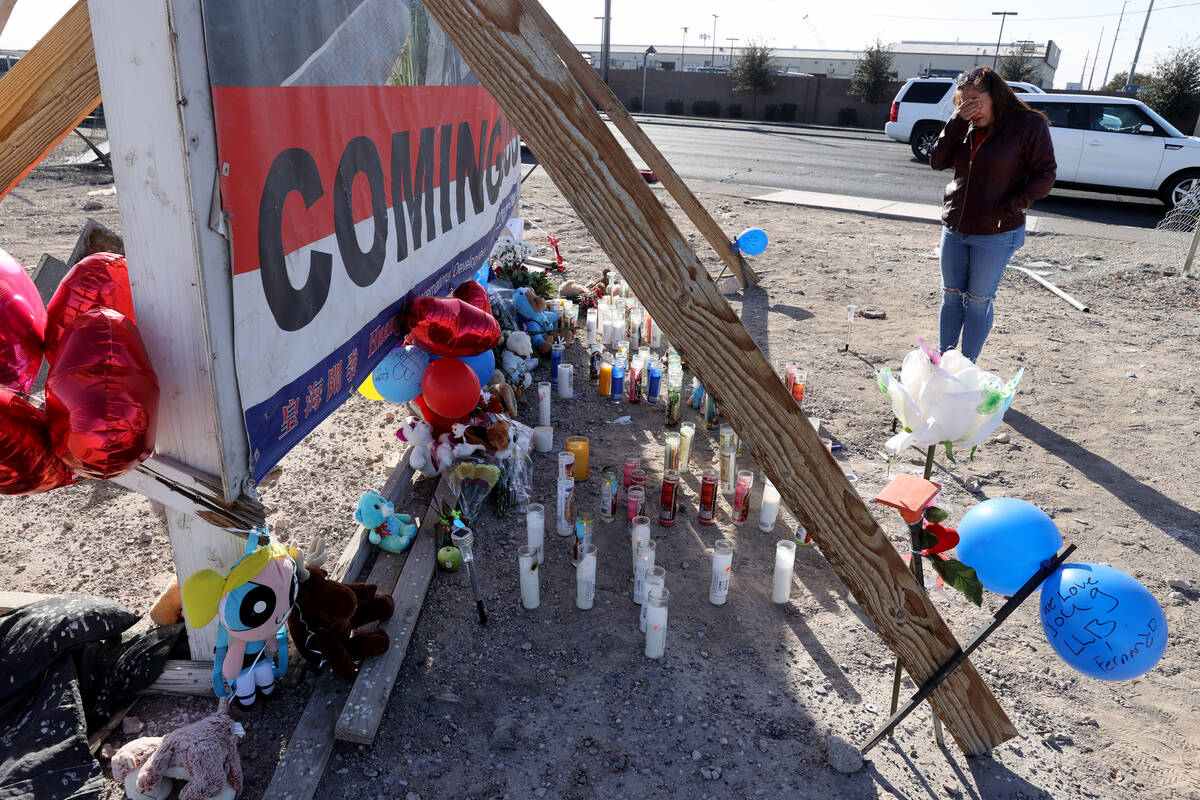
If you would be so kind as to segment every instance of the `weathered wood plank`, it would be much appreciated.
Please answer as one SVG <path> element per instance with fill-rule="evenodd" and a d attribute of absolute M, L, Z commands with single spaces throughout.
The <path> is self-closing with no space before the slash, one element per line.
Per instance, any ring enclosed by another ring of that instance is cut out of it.
<path fill-rule="evenodd" d="M 207 696 L 213 693 L 213 661 L 167 660 L 163 672 L 155 682 L 140 692 L 142 694 L 159 694 L 177 696 Z"/>
<path fill-rule="evenodd" d="M 391 639 L 388 651 L 364 662 L 335 729 L 335 737 L 341 740 L 367 744 L 372 743 L 387 705 L 398 672 L 402 664 L 434 570 L 436 547 L 434 532 L 443 499 L 453 504 L 453 499 L 446 480 L 441 480 L 434 494 L 416 539 L 407 555 L 403 570 L 392 594 L 395 604 L 395 612 L 392 618 L 381 625 Z"/>
<path fill-rule="evenodd" d="M 426 5 L 485 86 L 528 141 L 559 188 L 671 340 L 715 397 L 783 495 L 882 636 L 919 685 L 960 646 L 893 548 L 700 262 L 544 36 L 534 16 L 544 14 L 533 0 L 426 0 Z M 1017 733 L 973 666 L 966 664 L 929 699 L 961 748 L 969 754 L 985 753 Z"/>
<path fill-rule="evenodd" d="M 313 797 L 332 751 L 335 725 L 351 691 L 351 684 L 326 671 L 317 678 L 313 691 L 266 791 L 264 797 L 286 800 L 309 800 Z M 413 472 L 408 465 L 408 449 L 401 451 L 399 462 L 380 493 L 399 507 L 413 484 Z M 358 534 L 352 544 L 358 543 L 356 554 L 349 559 L 341 558 L 329 573 L 337 580 L 355 581 L 372 546 L 366 541 L 365 530 L 358 526 Z M 389 569 L 389 561 L 401 562 L 403 557 L 384 558 L 382 552 L 376 564 L 384 563 L 380 569 Z M 366 582 L 381 583 L 378 579 L 384 576 L 373 569 Z M 397 581 L 393 578 L 386 591 L 390 591 Z"/>
<path fill-rule="evenodd" d="M 732 245 L 732 241 L 700 203 L 690 189 L 604 81 L 597 70 L 585 61 L 577 47 L 567 38 L 545 10 L 539 5 L 526 7 L 530 18 L 553 47 L 572 75 L 599 106 L 647 164 L 696 228 L 744 286 L 758 284 L 758 277 L 742 256 Z"/>
<path fill-rule="evenodd" d="M 0 81 L 0 199 L 4 196 L 27 174 L 101 102 L 101 92 L 86 1 L 79 0 Z"/>

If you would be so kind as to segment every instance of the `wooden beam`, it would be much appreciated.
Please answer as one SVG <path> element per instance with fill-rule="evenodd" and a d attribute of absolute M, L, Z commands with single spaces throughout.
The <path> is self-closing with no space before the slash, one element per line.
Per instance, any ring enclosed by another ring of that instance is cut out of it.
<path fill-rule="evenodd" d="M 2 33 L 7 23 L 17 0 L 0 0 L 0 33 Z"/>
<path fill-rule="evenodd" d="M 919 686 L 960 646 L 886 538 L 697 257 L 566 68 L 556 49 L 540 33 L 536 0 L 424 0 L 427 7 L 486 88 L 525 137 L 556 184 L 632 287 L 747 443 L 886 642 Z M 965 753 L 984 754 L 1017 733 L 974 668 L 968 662 L 930 697 L 932 706 Z"/>
<path fill-rule="evenodd" d="M 437 547 L 434 534 L 443 499 L 453 505 L 454 498 L 447 482 L 443 478 L 438 485 L 392 594 L 395 604 L 394 616 L 380 626 L 388 633 L 390 640 L 389 651 L 364 662 L 335 728 L 335 737 L 341 740 L 365 744 L 373 742 L 402 663 L 433 574 Z"/>
<path fill-rule="evenodd" d="M 140 694 L 158 694 L 174 696 L 210 696 L 213 692 L 213 660 L 200 661 L 168 659 L 165 664 L 163 671 L 154 683 L 142 690 Z"/>
<path fill-rule="evenodd" d="M 576 46 L 569 40 L 550 16 L 540 5 L 535 3 L 524 6 L 530 19 L 549 43 L 584 90 L 607 114 L 615 126 L 643 159 L 687 216 L 744 287 L 758 284 L 758 278 L 728 237 L 637 123 L 595 69 L 586 62 Z"/>
<path fill-rule="evenodd" d="M 101 94 L 86 0 L 79 0 L 0 81 L 0 200 L 39 163 L 100 103 Z"/>

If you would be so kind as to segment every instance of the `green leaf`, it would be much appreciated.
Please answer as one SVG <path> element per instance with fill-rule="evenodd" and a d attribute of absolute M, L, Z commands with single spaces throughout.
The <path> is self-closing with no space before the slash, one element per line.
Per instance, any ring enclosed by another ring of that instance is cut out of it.
<path fill-rule="evenodd" d="M 936 535 L 927 530 L 922 530 L 920 537 L 920 550 L 926 550 L 935 547 L 938 543 Z"/>
<path fill-rule="evenodd" d="M 974 569 L 955 559 L 943 560 L 937 557 L 932 557 L 927 560 L 944 582 L 960 592 L 969 600 L 977 606 L 981 606 L 983 587 Z"/>
<path fill-rule="evenodd" d="M 928 506 L 924 512 L 924 518 L 931 523 L 942 523 L 946 521 L 950 518 L 950 513 L 940 507 L 934 506 Z"/>
<path fill-rule="evenodd" d="M 953 452 L 953 446 L 951 440 L 943 442 L 946 454 L 947 459 L 952 463 L 957 463 L 954 457 Z"/>
<path fill-rule="evenodd" d="M 969 457 L 972 461 L 974 459 L 976 452 L 978 448 L 978 445 L 974 445 L 971 449 L 969 453 Z"/>

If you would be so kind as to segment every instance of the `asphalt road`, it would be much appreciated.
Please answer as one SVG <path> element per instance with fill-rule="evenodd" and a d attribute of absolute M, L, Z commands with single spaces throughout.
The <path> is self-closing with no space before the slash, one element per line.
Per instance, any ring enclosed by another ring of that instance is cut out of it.
<path fill-rule="evenodd" d="M 908 145 L 891 140 L 881 132 L 787 126 L 750 122 L 740 123 L 638 116 L 638 122 L 684 179 L 831 193 L 899 201 L 938 204 L 949 174 L 936 172 L 914 158 Z M 1033 206 L 1032 214 L 1136 227 L 1154 227 L 1166 211 L 1157 199 L 1098 194 L 1057 189 Z M 626 148 L 638 165 L 643 163 L 626 143 Z"/>

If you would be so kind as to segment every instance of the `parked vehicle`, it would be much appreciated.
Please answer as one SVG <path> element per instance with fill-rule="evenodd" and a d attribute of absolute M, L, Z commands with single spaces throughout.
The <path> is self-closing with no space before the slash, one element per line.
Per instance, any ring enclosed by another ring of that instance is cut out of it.
<path fill-rule="evenodd" d="M 909 143 L 915 156 L 922 161 L 928 161 L 933 144 L 945 123 L 950 117 L 954 108 L 953 99 L 955 79 L 946 77 L 931 77 L 927 78 L 912 78 L 906 81 L 897 94 L 891 106 L 890 121 L 885 124 L 885 134 L 900 142 Z M 1009 84 L 1015 91 L 1026 93 L 1043 93 L 1042 89 L 1033 84 L 1009 80 Z"/>
<path fill-rule="evenodd" d="M 1142 102 L 1132 98 L 1041 93 L 1017 95 L 1029 105 L 1044 112 L 1049 120 L 1057 167 L 1056 187 L 1157 197 L 1170 209 L 1180 205 L 1189 209 L 1200 208 L 1200 138 L 1186 136 Z"/>

